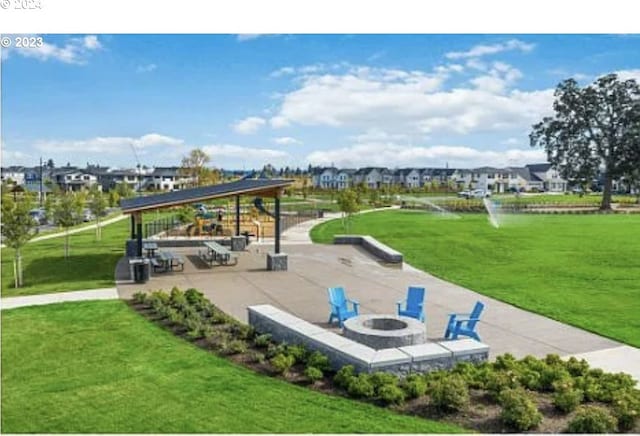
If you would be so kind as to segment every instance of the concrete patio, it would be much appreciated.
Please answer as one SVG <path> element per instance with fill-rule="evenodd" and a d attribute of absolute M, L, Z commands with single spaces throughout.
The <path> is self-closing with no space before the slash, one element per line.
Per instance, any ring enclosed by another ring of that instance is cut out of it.
<path fill-rule="evenodd" d="M 223 310 L 241 320 L 247 322 L 247 305 L 270 304 L 325 328 L 329 312 L 326 287 L 340 285 L 345 287 L 349 296 L 361 302 L 361 313 L 395 313 L 395 301 L 404 298 L 408 285 L 424 285 L 427 290 L 426 307 L 428 339 L 441 339 L 449 312 L 469 312 L 477 299 L 486 302 L 486 307 L 479 329 L 483 342 L 490 346 L 492 356 L 508 352 L 520 357 L 530 354 L 539 357 L 551 353 L 566 355 L 591 353 L 622 346 L 622 344 L 517 308 L 439 279 L 410 267 L 390 267 L 381 264 L 369 254 L 358 247 L 342 245 L 322 245 L 296 243 L 282 247 L 289 256 L 289 270 L 279 272 L 265 271 L 265 255 L 274 248 L 270 245 L 251 244 L 246 251 L 240 253 L 238 265 L 207 267 L 197 256 L 198 247 L 170 249 L 185 256 L 186 260 L 184 272 L 156 273 L 147 284 L 135 284 L 130 281 L 126 259 L 121 259 L 116 272 L 117 286 L 120 298 L 128 298 L 138 290 L 169 290 L 174 286 L 184 289 L 192 287 L 200 290 Z"/>

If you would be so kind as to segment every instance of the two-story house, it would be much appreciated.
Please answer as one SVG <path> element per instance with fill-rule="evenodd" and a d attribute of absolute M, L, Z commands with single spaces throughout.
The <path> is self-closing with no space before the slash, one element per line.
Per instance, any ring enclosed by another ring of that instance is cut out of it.
<path fill-rule="evenodd" d="M 566 192 L 568 187 L 568 182 L 560 176 L 560 173 L 548 163 L 543 163 L 541 164 L 530 164 L 525 166 L 536 178 L 542 181 L 542 190 L 550 192 Z"/>
<path fill-rule="evenodd" d="M 335 189 L 335 180 L 338 173 L 338 169 L 334 167 L 320 167 L 318 168 L 314 168 L 312 172 L 312 183 L 314 188 L 327 189 Z"/>
<path fill-rule="evenodd" d="M 351 187 L 353 182 L 353 176 L 356 171 L 355 169 L 343 169 L 338 171 L 335 177 L 335 188 L 341 190 L 347 189 Z"/>

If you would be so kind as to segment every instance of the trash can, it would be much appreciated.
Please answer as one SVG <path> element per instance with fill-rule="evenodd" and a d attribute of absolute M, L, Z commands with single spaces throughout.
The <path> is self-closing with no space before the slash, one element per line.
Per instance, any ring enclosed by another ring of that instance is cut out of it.
<path fill-rule="evenodd" d="M 150 277 L 150 264 L 149 259 L 140 258 L 129 260 L 132 267 L 133 279 L 134 283 L 144 283 L 148 281 Z"/>

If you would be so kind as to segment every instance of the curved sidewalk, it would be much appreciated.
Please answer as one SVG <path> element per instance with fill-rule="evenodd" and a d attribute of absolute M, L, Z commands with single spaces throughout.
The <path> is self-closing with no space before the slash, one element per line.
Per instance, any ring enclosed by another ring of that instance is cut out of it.
<path fill-rule="evenodd" d="M 84 290 L 47 294 L 2 298 L 0 301 L 0 310 L 11 309 L 30 306 L 44 305 L 56 303 L 76 301 L 119 299 L 117 288 L 104 288 L 102 289 Z"/>

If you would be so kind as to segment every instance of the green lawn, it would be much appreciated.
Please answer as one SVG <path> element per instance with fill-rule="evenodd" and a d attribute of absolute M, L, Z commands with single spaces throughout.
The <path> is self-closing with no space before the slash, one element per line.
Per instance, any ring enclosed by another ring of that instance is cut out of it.
<path fill-rule="evenodd" d="M 640 346 L 640 215 L 509 215 L 504 226 L 496 229 L 489 225 L 486 214 L 461 214 L 461 219 L 444 219 L 434 215 L 420 212 L 389 211 L 355 216 L 349 233 L 369 234 L 403 253 L 407 263 L 447 280 L 518 306 L 636 346 Z M 346 233 L 338 219 L 313 228 L 312 237 L 315 242 L 330 242 L 334 233 Z"/>
<path fill-rule="evenodd" d="M 14 250 L 7 248 L 1 249 L 1 283 L 2 297 L 37 294 L 75 290 L 109 287 L 114 285 L 114 272 L 117 261 L 124 255 L 125 240 L 130 236 L 130 221 L 126 219 L 106 226 L 102 230 L 102 241 L 95 241 L 95 230 L 90 230 L 70 235 L 70 258 L 64 259 L 64 237 L 50 239 L 27 244 L 22 250 L 23 260 L 24 287 L 16 289 L 13 282 L 13 268 Z"/>
<path fill-rule="evenodd" d="M 346 399 L 329 396 L 251 372 L 194 346 L 142 318 L 120 301 L 104 301 L 60 304 L 2 311 L 2 400 L 1 423 L 3 433 L 274 433 L 393 432 L 402 433 L 459 432 L 460 427 L 397 414 L 384 409 Z"/>

